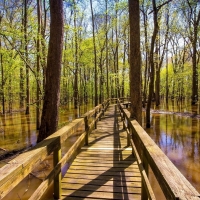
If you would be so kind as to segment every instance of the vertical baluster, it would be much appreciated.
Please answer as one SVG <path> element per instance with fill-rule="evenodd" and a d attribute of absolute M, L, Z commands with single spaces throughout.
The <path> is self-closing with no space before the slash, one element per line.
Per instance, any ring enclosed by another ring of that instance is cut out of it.
<path fill-rule="evenodd" d="M 85 140 L 85 145 L 87 146 L 88 145 L 89 131 L 88 118 L 88 116 L 85 116 L 84 120 L 85 124 L 85 129 L 86 133 Z"/>
<path fill-rule="evenodd" d="M 60 170 L 58 174 L 54 177 L 54 198 L 56 199 L 60 199 L 61 197 L 61 167 L 60 165 Z M 54 167 L 58 164 L 61 159 L 61 147 L 59 147 L 54 151 L 53 156 L 53 161 Z"/>

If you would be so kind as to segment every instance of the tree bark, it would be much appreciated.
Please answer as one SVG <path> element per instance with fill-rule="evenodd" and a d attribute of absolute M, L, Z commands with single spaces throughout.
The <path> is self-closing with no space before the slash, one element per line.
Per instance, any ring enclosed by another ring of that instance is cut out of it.
<path fill-rule="evenodd" d="M 90 4 L 91 10 L 92 20 L 93 40 L 94 54 L 94 58 L 95 72 L 94 71 L 95 75 L 94 77 L 95 81 L 94 79 L 95 83 L 95 89 L 94 87 L 95 91 L 95 106 L 97 106 L 98 102 L 98 94 L 97 79 L 97 58 L 96 43 L 95 34 L 94 27 L 95 29 L 94 24 L 94 18 L 93 9 L 92 0 L 90 0 Z"/>
<path fill-rule="evenodd" d="M 37 88 L 36 95 L 37 99 L 36 108 L 36 129 L 38 130 L 40 126 L 40 94 L 41 96 L 40 92 L 40 88 L 39 90 L 40 86 L 39 84 L 40 82 L 39 78 L 40 72 L 40 47 L 41 41 L 40 41 L 41 25 L 41 0 L 37 0 L 37 10 L 38 24 L 37 41 L 37 58 L 36 56 L 37 64 L 37 80 L 38 78 L 37 84 Z"/>
<path fill-rule="evenodd" d="M 136 119 L 141 125 L 142 121 L 142 107 L 141 86 L 141 65 L 140 44 L 140 17 L 139 0 L 129 0 L 129 11 L 130 31 L 130 81 L 130 86 L 131 108 L 130 113 L 131 111 L 131 116 L 129 117 Z"/>
<path fill-rule="evenodd" d="M 27 14 L 27 0 L 24 0 L 24 41 L 25 45 L 24 43 L 25 52 L 26 68 L 26 114 L 29 114 L 30 112 L 30 88 L 29 71 L 29 66 L 27 65 L 28 57 L 28 47 L 27 30 L 28 17 Z"/>
<path fill-rule="evenodd" d="M 73 1 L 74 11 L 74 27 L 75 31 L 74 35 L 75 45 L 75 56 L 74 54 L 75 60 L 75 64 L 74 81 L 74 95 L 73 93 L 74 99 L 74 108 L 76 109 L 78 108 L 79 100 L 78 82 L 78 65 L 79 67 L 78 60 L 78 36 L 77 23 L 76 19 L 77 21 L 77 15 L 76 2 L 75 0 Z"/>
<path fill-rule="evenodd" d="M 60 87 L 61 65 L 62 60 L 63 38 L 63 26 L 64 22 L 63 17 L 63 0 L 50 0 L 50 13 L 51 19 L 50 30 L 50 34 L 48 54 L 47 60 L 46 81 L 44 101 L 41 120 L 41 124 L 40 128 L 37 142 L 41 141 L 56 131 L 58 123 L 58 113 L 60 98 Z"/>
<path fill-rule="evenodd" d="M 193 73 L 192 78 L 193 76 L 192 83 L 192 103 L 193 105 L 197 103 L 198 99 L 198 76 L 197 59 L 197 43 L 198 27 L 200 19 L 200 11 L 199 11 L 197 19 L 194 20 L 193 29 L 194 34 L 192 43 L 192 47 L 193 51 L 192 58 L 193 69 Z M 196 9 L 195 11 L 195 16 L 196 14 Z M 196 19 L 196 16 L 195 17 Z"/>
<path fill-rule="evenodd" d="M 157 18 L 157 14 L 156 1 L 154 0 L 152 0 L 153 7 L 154 21 L 154 28 L 152 37 L 151 41 L 150 56 L 149 63 L 151 70 L 150 75 L 149 92 L 148 100 L 147 104 L 146 113 L 146 127 L 149 128 L 150 126 L 150 112 L 152 97 L 154 89 L 155 70 L 154 63 L 154 47 L 156 38 L 159 28 Z"/>
<path fill-rule="evenodd" d="M 106 6 L 106 23 L 105 21 L 106 25 L 105 23 L 106 38 L 106 83 L 107 89 L 106 87 L 107 95 L 107 100 L 110 96 L 109 83 L 109 74 L 108 59 L 108 2 L 109 1 L 105 0 Z"/>

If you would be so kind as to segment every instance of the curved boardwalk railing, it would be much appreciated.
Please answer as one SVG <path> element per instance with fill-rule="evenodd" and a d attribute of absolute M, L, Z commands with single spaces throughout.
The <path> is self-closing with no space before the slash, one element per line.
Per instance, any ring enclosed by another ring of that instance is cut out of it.
<path fill-rule="evenodd" d="M 148 189 L 149 187 L 147 178 L 148 170 L 148 166 L 150 166 L 166 198 L 172 200 L 184 199 L 191 200 L 200 200 L 200 194 L 196 190 L 174 165 L 162 151 L 155 143 L 145 131 L 136 120 L 129 118 L 130 114 L 128 110 L 123 108 L 123 103 L 122 105 L 118 99 L 118 106 L 120 110 L 122 119 L 124 122 L 124 128 L 126 128 L 129 136 L 131 145 L 138 161 L 143 180 L 143 186 L 144 184 L 143 190 L 142 199 L 150 199 L 154 198 L 151 193 Z"/>
<path fill-rule="evenodd" d="M 60 188 L 61 170 L 64 165 L 73 157 L 79 147 L 85 143 L 87 144 L 88 139 L 88 135 L 95 126 L 96 121 L 100 118 L 104 111 L 108 106 L 110 102 L 110 98 L 104 102 L 96 107 L 85 114 L 81 118 L 73 120 L 70 124 L 65 126 L 47 138 L 43 141 L 39 143 L 33 148 L 29 151 L 22 154 L 18 156 L 14 159 L 9 162 L 4 166 L 0 168 L 0 200 L 4 197 L 17 185 L 32 172 L 34 168 L 38 166 L 49 155 L 53 153 L 54 168 L 41 184 L 30 198 L 33 200 L 40 199 L 44 193 L 54 180 L 54 197 L 59 200 L 60 192 Z M 61 159 L 61 150 L 62 146 L 67 139 L 75 133 L 81 133 L 76 141 Z"/>

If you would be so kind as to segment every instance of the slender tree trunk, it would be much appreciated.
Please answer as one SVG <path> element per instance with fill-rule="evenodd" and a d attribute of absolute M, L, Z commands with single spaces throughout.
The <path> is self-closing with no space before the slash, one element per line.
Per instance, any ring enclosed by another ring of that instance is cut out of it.
<path fill-rule="evenodd" d="M 39 129 L 40 125 L 40 84 L 39 86 L 40 80 L 39 81 L 40 73 L 40 41 L 41 25 L 41 0 L 37 0 L 37 10 L 38 24 L 37 41 L 37 80 L 38 78 L 37 84 L 37 88 L 36 95 L 37 99 L 36 106 L 36 128 Z"/>
<path fill-rule="evenodd" d="M 167 43 L 166 52 L 166 104 L 168 105 L 169 91 L 169 76 L 168 73 L 169 75 L 168 70 L 168 45 Z"/>
<path fill-rule="evenodd" d="M 191 36 L 192 48 L 193 51 L 192 56 L 193 71 L 192 78 L 192 103 L 193 105 L 197 103 L 198 99 L 198 75 L 197 58 L 197 43 L 198 31 L 200 20 L 200 10 L 198 10 L 198 14 L 196 10 L 197 4 L 194 9 L 193 29 L 193 36 Z"/>
<path fill-rule="evenodd" d="M 125 71 L 126 57 L 126 40 L 124 40 L 124 44 L 123 47 L 124 45 L 123 54 L 123 62 L 122 77 L 122 89 L 121 94 L 122 92 L 122 97 L 125 97 L 125 91 L 124 93 L 125 85 Z"/>
<path fill-rule="evenodd" d="M 141 86 L 141 65 L 140 44 L 140 17 L 139 0 L 129 0 L 129 11 L 130 31 L 130 88 L 131 106 L 131 110 L 130 108 L 131 116 L 129 117 L 136 119 L 141 125 L 142 123 L 142 107 Z"/>
<path fill-rule="evenodd" d="M 41 36 L 41 42 L 42 54 L 41 63 L 43 75 L 43 90 L 44 92 L 46 81 L 46 57 L 47 57 L 46 53 L 46 49 L 45 38 L 46 28 L 47 12 L 45 0 L 43 0 L 43 7 L 44 19 L 42 23 L 42 17 L 41 20 L 41 29 L 40 27 L 41 34 L 40 32 Z"/>
<path fill-rule="evenodd" d="M 13 98 L 12 89 L 12 79 L 11 75 L 9 75 L 9 79 L 8 94 L 8 112 L 11 113 L 12 111 L 12 96 Z"/>
<path fill-rule="evenodd" d="M 24 104 L 25 90 L 24 86 L 25 82 L 24 66 L 21 66 L 20 69 L 20 80 L 19 87 L 20 85 L 19 100 L 20 100 L 19 104 L 20 108 L 24 108 Z M 22 9 L 22 22 L 21 31 L 23 35 L 24 32 L 24 9 Z M 23 49 L 24 47 L 25 43 L 23 38 L 21 41 L 21 45 Z"/>
<path fill-rule="evenodd" d="M 2 103 L 2 113 L 5 114 L 5 103 L 4 88 L 5 83 L 4 80 L 4 75 L 3 60 L 3 56 L 1 52 L 0 56 L 1 60 L 1 79 L 2 77 L 1 84 L 1 89 Z M 1 40 L 0 42 L 0 50 L 1 48 Z"/>
<path fill-rule="evenodd" d="M 28 21 L 27 12 L 27 0 L 24 0 L 24 39 L 25 45 L 24 43 L 25 53 L 25 60 L 28 61 L 28 46 L 27 31 L 27 22 L 28 24 L 27 19 Z M 29 72 L 29 68 L 27 64 L 26 65 L 26 114 L 29 114 L 30 112 L 30 87 Z"/>
<path fill-rule="evenodd" d="M 107 89 L 106 87 L 107 93 L 107 100 L 110 96 L 109 83 L 109 75 L 108 60 L 108 2 L 109 1 L 105 0 L 106 6 L 106 26 L 105 24 L 106 29 L 105 27 L 106 31 L 105 29 L 106 35 L 106 79 L 107 81 L 106 80 Z"/>
<path fill-rule="evenodd" d="M 50 14 L 51 18 L 50 29 L 50 34 L 48 54 L 47 60 L 46 83 L 43 108 L 41 120 L 41 124 L 40 128 L 37 142 L 41 141 L 53 133 L 57 130 L 58 120 L 58 112 L 60 100 L 60 85 L 61 67 L 62 59 L 63 37 L 64 22 L 63 15 L 63 0 L 50 0 Z"/>
<path fill-rule="evenodd" d="M 118 97 L 119 99 L 120 95 L 119 79 L 119 59 L 118 61 L 119 53 L 119 45 L 118 30 L 118 6 L 119 0 L 115 0 L 116 7 L 115 12 L 116 23 L 115 28 L 115 37 L 116 41 L 115 54 L 115 59 L 116 75 L 116 80 L 115 78 L 116 86 L 116 97 Z"/>
<path fill-rule="evenodd" d="M 159 106 L 160 102 L 160 72 L 159 59 L 160 55 L 158 38 L 160 37 L 158 37 L 156 40 L 156 48 L 154 56 L 155 55 L 154 57 L 156 57 L 155 66 L 156 71 L 155 72 L 155 100 L 156 106 Z"/>
<path fill-rule="evenodd" d="M 147 29 L 147 14 L 146 14 L 143 6 L 143 12 L 142 10 L 143 16 L 144 29 L 145 41 L 145 52 L 146 50 L 145 57 L 145 63 L 144 78 L 144 82 L 143 97 L 143 107 L 145 108 L 146 103 L 147 89 L 148 82 L 149 76 L 147 72 L 148 72 L 147 68 L 148 70 L 149 54 L 149 48 L 148 41 L 147 36 L 148 38 Z"/>
<path fill-rule="evenodd" d="M 1 73 L 1 92 L 2 106 L 2 113 L 5 114 L 5 104 L 4 89 L 4 84 L 5 86 L 4 79 L 4 74 L 3 61 L 2 46 L 2 42 L 0 37 L 0 59 Z M 4 16 L 0 16 L 0 24 L 1 26 L 2 17 Z"/>
<path fill-rule="evenodd" d="M 94 19 L 93 9 L 92 0 L 90 0 L 91 13 L 92 17 L 92 24 L 93 36 L 93 40 L 94 54 L 94 58 L 95 70 L 94 74 L 95 73 L 94 79 L 96 80 L 94 80 L 95 84 L 95 89 L 94 87 L 95 91 L 95 106 L 99 105 L 98 104 L 98 94 L 97 79 L 97 57 L 96 53 L 97 55 L 96 48 L 96 43 L 95 34 Z"/>
<path fill-rule="evenodd" d="M 149 128 L 150 128 L 150 112 L 151 104 L 154 88 L 154 78 L 155 74 L 154 59 L 154 47 L 156 38 L 159 28 L 157 18 L 157 14 L 156 1 L 154 0 L 152 0 L 153 7 L 154 23 L 154 28 L 152 37 L 151 42 L 150 55 L 149 64 L 151 68 L 150 77 L 149 89 L 149 93 L 147 105 L 146 112 L 146 127 Z"/>
<path fill-rule="evenodd" d="M 197 61 L 197 42 L 198 24 L 194 22 L 194 37 L 192 43 L 193 54 L 192 55 L 193 71 L 192 78 L 193 76 L 192 81 L 192 102 L 193 106 L 198 100 L 198 78 Z"/>
<path fill-rule="evenodd" d="M 78 64 L 79 66 L 78 61 L 78 40 L 77 25 L 76 21 L 77 19 L 76 2 L 75 0 L 73 1 L 74 5 L 74 27 L 75 31 L 74 35 L 75 39 L 75 65 L 74 80 L 74 108 L 77 109 L 78 107 L 79 98 L 78 95 L 79 94 L 78 87 Z"/>

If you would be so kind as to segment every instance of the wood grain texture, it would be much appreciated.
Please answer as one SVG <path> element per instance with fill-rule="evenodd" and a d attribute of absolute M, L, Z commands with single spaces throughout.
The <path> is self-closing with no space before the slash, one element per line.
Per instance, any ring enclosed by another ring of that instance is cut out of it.
<path fill-rule="evenodd" d="M 151 168 L 160 185 L 163 192 L 166 198 L 171 200 L 172 199 L 177 200 L 175 199 L 194 200 L 200 200 L 200 195 L 198 192 L 181 173 L 173 164 L 164 153 L 155 143 L 145 131 L 139 124 L 136 120 L 132 120 L 129 118 L 130 114 L 128 110 L 123 108 L 122 104 L 118 104 L 124 119 L 124 124 L 128 130 L 132 133 L 133 145 L 136 149 L 143 164 L 146 161 Z"/>
<path fill-rule="evenodd" d="M 97 128 L 91 132 L 89 139 L 89 145 L 83 147 L 70 167 L 62 180 L 61 189 L 62 199 L 132 199 L 141 199 L 141 175 L 136 160 L 132 154 L 132 149 L 127 147 L 127 133 L 123 129 L 123 125 L 118 111 L 117 111 L 115 106 L 111 105 L 102 117 L 101 121 L 98 121 Z"/>

